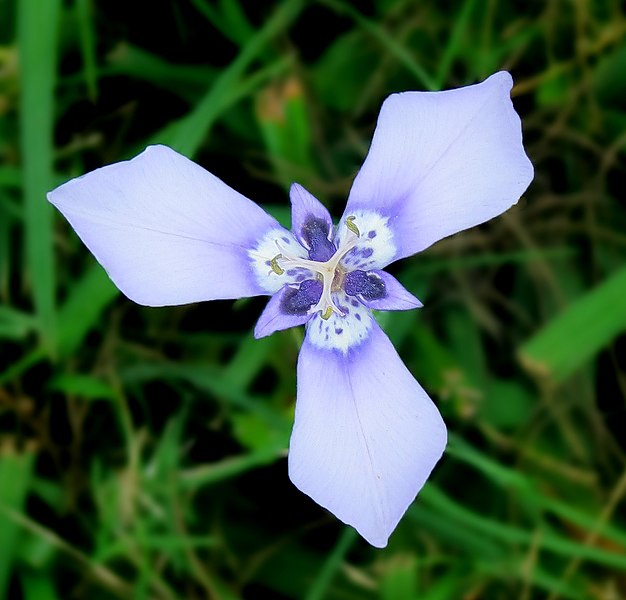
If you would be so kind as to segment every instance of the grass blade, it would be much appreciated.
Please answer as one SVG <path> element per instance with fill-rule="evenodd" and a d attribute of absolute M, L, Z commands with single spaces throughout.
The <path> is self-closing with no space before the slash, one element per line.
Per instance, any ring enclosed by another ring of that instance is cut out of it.
<path fill-rule="evenodd" d="M 390 34 L 377 24 L 363 16 L 361 13 L 346 2 L 335 0 L 323 0 L 330 6 L 338 12 L 348 15 L 356 24 L 369 33 L 375 38 L 401 63 L 414 75 L 416 79 L 426 90 L 433 91 L 438 90 L 437 81 L 429 74 L 426 71 L 404 47 L 398 44 Z"/>
<path fill-rule="evenodd" d="M 157 135 L 155 140 L 168 145 L 187 156 L 193 157 L 199 148 L 212 125 L 220 113 L 231 101 L 233 88 L 236 88 L 245 71 L 263 50 L 268 42 L 276 35 L 288 27 L 302 9 L 304 4 L 303 0 L 289 0 L 281 4 L 260 30 L 248 41 L 237 57 L 213 82 L 209 90 L 194 109 L 187 115 L 176 123 L 175 127 L 168 126 L 162 133 Z"/>
<path fill-rule="evenodd" d="M 22 513 L 30 483 L 35 455 L 31 452 L 17 453 L 13 448 L 2 445 L 0 449 L 0 507 Z M 0 513 L 0 547 L 2 551 L 2 557 L 0 561 L 0 597 L 4 597 L 10 578 L 13 560 L 20 531 L 20 526 Z"/>
<path fill-rule="evenodd" d="M 594 356 L 598 351 L 626 328 L 626 306 L 623 301 L 626 294 L 626 268 L 623 268 L 572 304 L 567 310 L 555 318 L 523 345 L 519 353 L 520 361 L 528 370 L 539 378 L 550 383 L 558 383 L 565 380 Z"/>
<path fill-rule="evenodd" d="M 326 593 L 345 556 L 357 539 L 357 531 L 350 527 L 345 527 L 337 543 L 325 562 L 317 577 L 314 581 L 307 594 L 304 600 L 321 600 L 326 597 Z"/>
<path fill-rule="evenodd" d="M 524 528 L 498 522 L 475 512 L 457 503 L 434 486 L 425 486 L 420 495 L 422 501 L 457 523 L 459 527 L 467 527 L 485 536 L 505 543 L 511 546 L 525 546 L 529 547 L 535 542 L 532 532 Z M 543 551 L 567 558 L 578 558 L 610 568 L 626 571 L 626 555 L 583 544 L 550 532 L 546 529 L 542 531 L 536 546 Z"/>
<path fill-rule="evenodd" d="M 39 573 L 25 573 L 21 579 L 24 592 L 24 600 L 57 600 L 59 597 L 56 592 L 52 577 L 48 575 Z"/>
<path fill-rule="evenodd" d="M 24 339 L 30 332 L 36 328 L 36 322 L 31 315 L 20 311 L 9 306 L 0 306 L 0 339 Z"/>
<path fill-rule="evenodd" d="M 447 80 L 455 59 L 463 51 L 461 43 L 463 35 L 466 30 L 476 2 L 476 0 L 466 0 L 463 5 L 457 17 L 454 21 L 454 25 L 446 46 L 438 63 L 437 71 L 435 78 L 436 89 L 441 89 Z"/>
<path fill-rule="evenodd" d="M 117 296 L 119 292 L 100 265 L 94 262 L 82 279 L 76 282 L 71 294 L 59 312 L 59 351 L 62 356 L 69 356 L 77 350 L 85 336 L 96 323 L 105 307 Z"/>
<path fill-rule="evenodd" d="M 42 2 L 35 0 L 24 0 L 18 3 L 18 42 L 22 89 L 20 109 L 21 113 L 20 126 L 25 207 L 26 243 L 26 258 L 36 312 L 39 322 L 41 338 L 48 351 L 53 353 L 56 345 L 55 283 L 52 239 L 53 219 L 52 207 L 46 200 L 45 194 L 53 187 L 53 169 L 54 88 L 56 77 L 57 34 L 60 0 L 49 0 Z"/>
<path fill-rule="evenodd" d="M 285 448 L 271 449 L 225 458 L 217 462 L 195 466 L 180 471 L 180 483 L 182 488 L 194 492 L 203 487 L 213 485 L 238 476 L 253 469 L 269 465 L 285 455 Z"/>
<path fill-rule="evenodd" d="M 76 7 L 79 30 L 84 77 L 90 99 L 94 102 L 97 97 L 98 93 L 96 58 L 96 43 L 93 20 L 93 15 L 92 0 L 77 0 Z"/>
<path fill-rule="evenodd" d="M 288 190 L 293 181 L 304 172 L 314 172 L 313 162 L 310 152 L 312 145 L 312 135 L 309 117 L 302 87 L 297 79 L 291 78 L 283 85 L 267 86 L 259 96 L 256 109 L 258 123 L 276 173 L 284 188 Z"/>

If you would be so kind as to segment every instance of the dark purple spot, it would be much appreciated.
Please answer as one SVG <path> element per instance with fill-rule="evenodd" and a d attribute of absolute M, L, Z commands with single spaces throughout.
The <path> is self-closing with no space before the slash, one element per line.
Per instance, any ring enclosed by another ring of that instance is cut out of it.
<path fill-rule="evenodd" d="M 330 259 L 336 251 L 336 247 L 328 238 L 330 234 L 330 229 L 329 225 L 324 219 L 315 217 L 313 214 L 308 214 L 299 233 L 309 249 L 309 259 L 320 262 L 324 262 Z"/>
<path fill-rule="evenodd" d="M 372 230 L 368 232 L 368 238 L 371 239 L 375 238 L 377 234 L 375 230 Z"/>
<path fill-rule="evenodd" d="M 357 300 L 351 300 L 351 302 L 352 306 L 357 307 L 358 307 L 359 303 Z"/>
<path fill-rule="evenodd" d="M 344 281 L 344 290 L 348 295 L 355 296 L 359 296 L 366 300 L 376 300 L 386 296 L 386 287 L 382 278 L 377 274 L 373 272 L 367 272 L 360 270 L 356 270 L 347 274 Z"/>
<path fill-rule="evenodd" d="M 282 236 L 284 237 L 281 238 L 284 243 L 286 244 L 290 244 L 290 239 L 286 237 Z"/>
<path fill-rule="evenodd" d="M 371 257 L 373 253 L 373 249 L 371 248 L 366 248 L 361 251 L 361 255 L 363 258 L 367 258 Z"/>
<path fill-rule="evenodd" d="M 311 307 L 318 302 L 321 296 L 323 288 L 322 281 L 309 279 L 302 282 L 298 288 L 288 287 L 284 293 L 280 303 L 280 309 L 282 313 L 290 315 L 299 316 L 305 315 Z"/>
<path fill-rule="evenodd" d="M 359 321 L 361 321 L 361 315 L 357 313 L 355 314 L 355 318 Z"/>
<path fill-rule="evenodd" d="M 297 271 L 294 269 L 289 269 L 291 270 L 287 270 L 286 272 L 288 276 L 292 276 L 296 275 Z"/>
<path fill-rule="evenodd" d="M 340 335 L 343 333 L 343 328 L 336 328 L 335 330 L 335 334 Z"/>

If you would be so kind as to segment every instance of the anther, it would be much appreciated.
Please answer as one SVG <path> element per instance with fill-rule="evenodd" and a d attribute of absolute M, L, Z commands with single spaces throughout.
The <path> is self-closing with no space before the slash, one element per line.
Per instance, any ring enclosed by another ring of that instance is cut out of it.
<path fill-rule="evenodd" d="M 333 313 L 333 309 L 332 306 L 328 306 L 324 312 L 321 316 L 322 319 L 324 320 L 328 320 L 332 314 Z"/>
<path fill-rule="evenodd" d="M 358 236 L 356 237 L 360 237 L 360 232 L 354 221 L 356 217 L 353 215 L 346 217 L 346 221 L 345 223 L 347 228 L 352 232 Z"/>
<path fill-rule="evenodd" d="M 284 274 L 285 270 L 279 266 L 278 261 L 278 259 L 283 258 L 282 254 L 279 254 L 270 260 L 270 266 L 273 272 L 277 274 L 277 275 L 281 275 Z"/>

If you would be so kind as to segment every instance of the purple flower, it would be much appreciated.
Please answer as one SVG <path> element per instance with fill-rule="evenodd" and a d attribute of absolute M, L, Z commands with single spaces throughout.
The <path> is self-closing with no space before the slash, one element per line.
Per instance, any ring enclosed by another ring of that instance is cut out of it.
<path fill-rule="evenodd" d="M 271 297 L 255 328 L 256 338 L 305 323 L 307 333 L 299 356 L 296 413 L 289 453 L 289 477 L 298 488 L 354 528 L 371 544 L 382 548 L 444 451 L 447 430 L 435 405 L 406 368 L 369 310 L 405 310 L 422 304 L 384 269 L 388 264 L 421 251 L 442 238 L 496 217 L 515 203 L 533 178 L 533 168 L 523 149 L 520 121 L 510 101 L 511 75 L 501 71 L 479 84 L 445 92 L 408 92 L 390 95 L 382 106 L 370 151 L 352 186 L 344 215 L 336 227 L 322 204 L 297 183 L 291 187 L 292 232 L 287 231 L 264 210 L 191 161 L 164 146 L 152 146 L 132 160 L 107 166 L 64 184 L 49 194 L 49 200 L 61 211 L 122 292 L 137 303 L 150 306 L 177 305 L 198 301 L 266 295 Z"/>

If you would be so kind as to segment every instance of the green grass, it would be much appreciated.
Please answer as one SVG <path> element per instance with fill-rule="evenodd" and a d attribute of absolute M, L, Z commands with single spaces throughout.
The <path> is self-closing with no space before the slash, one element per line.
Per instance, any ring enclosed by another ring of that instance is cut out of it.
<path fill-rule="evenodd" d="M 33 300 L 39 324 L 39 332 L 44 344 L 52 354 L 56 349 L 55 272 L 52 237 L 53 217 L 52 209 L 45 201 L 45 194 L 54 183 L 52 174 L 54 150 L 53 133 L 55 112 L 54 95 L 57 70 L 57 38 L 59 23 L 60 1 L 54 0 L 43 3 L 27 0 L 18 4 L 17 26 L 21 93 L 19 126 L 22 161 L 22 177 L 24 194 L 25 248 Z"/>
<path fill-rule="evenodd" d="M 247 0 L 164 0 L 151 4 L 149 19 L 136 2 L 8 0 L 0 24 L 0 598 L 176 599 L 435 600 L 478 598 L 489 600 L 596 600 L 626 596 L 626 364 L 624 360 L 626 224 L 623 195 L 626 184 L 626 18 L 618 2 L 538 3 L 518 9 L 514 3 L 467 0 L 446 3 L 387 0 L 359 3 L 336 0 L 257 3 Z M 442 242 L 397 266 L 393 274 L 425 303 L 421 310 L 376 315 L 409 368 L 437 403 L 451 432 L 447 453 L 383 550 L 376 550 L 293 487 L 287 477 L 286 457 L 296 392 L 295 368 L 303 331 L 290 330 L 256 341 L 250 333 L 264 303 L 258 299 L 153 309 L 136 306 L 120 294 L 69 227 L 45 200 L 45 193 L 67 179 L 136 154 L 151 142 L 167 143 L 198 162 L 289 225 L 287 189 L 294 180 L 313 190 L 337 218 L 341 214 L 353 177 L 366 154 L 381 102 L 392 91 L 446 89 L 473 83 L 500 69 L 511 70 L 516 84 L 513 95 L 537 176 L 521 202 L 503 217 Z"/>

